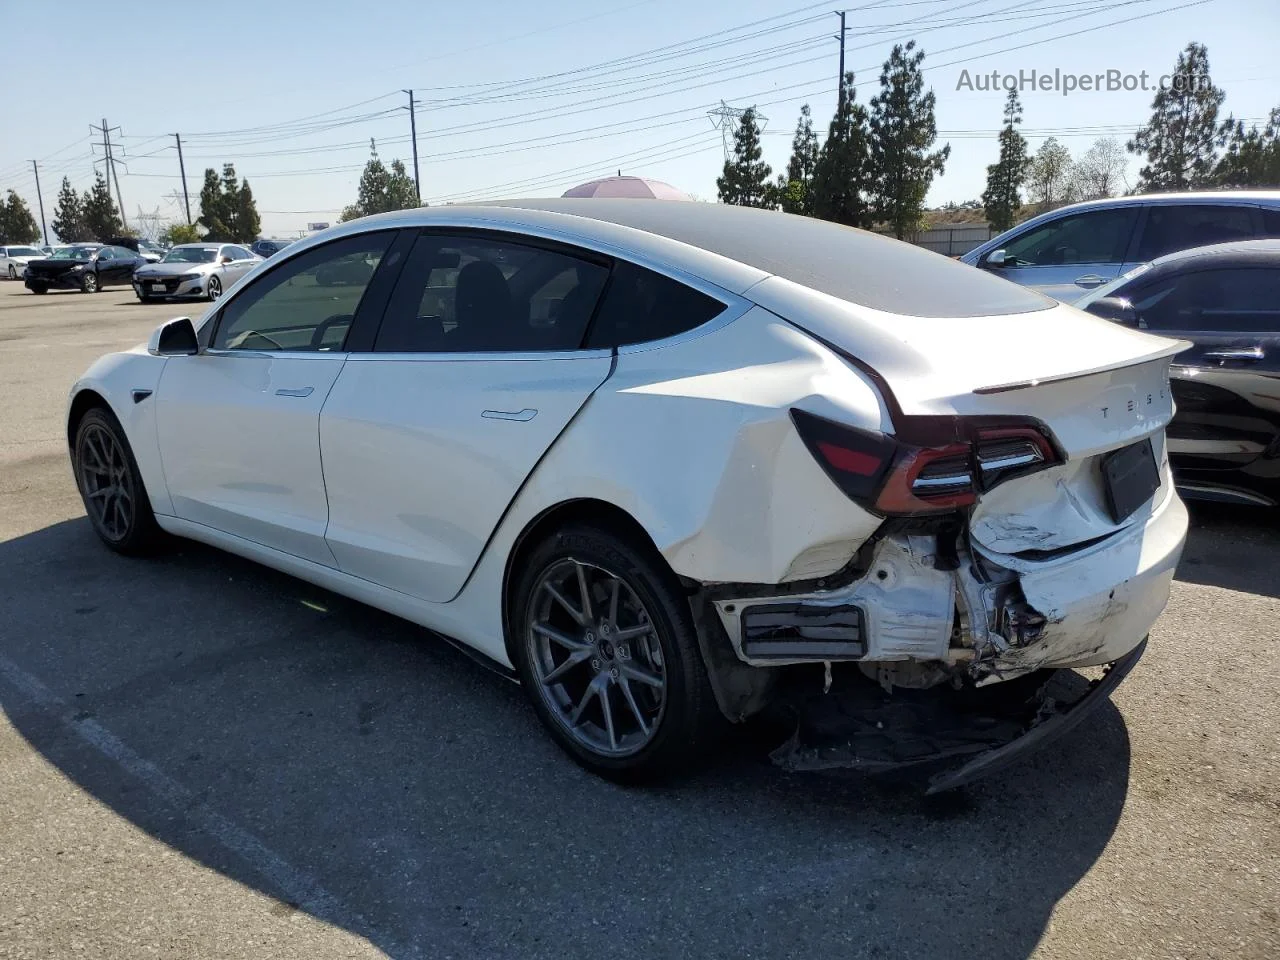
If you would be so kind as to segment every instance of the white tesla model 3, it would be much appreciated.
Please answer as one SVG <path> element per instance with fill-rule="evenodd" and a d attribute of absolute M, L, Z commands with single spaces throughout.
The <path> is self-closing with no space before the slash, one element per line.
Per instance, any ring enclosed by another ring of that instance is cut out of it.
<path fill-rule="evenodd" d="M 161 531 L 215 545 L 432 628 L 518 675 L 547 729 L 576 760 L 603 774 L 636 779 L 684 765 L 704 750 L 716 726 L 759 712 L 798 670 L 831 681 L 831 663 L 854 662 L 853 679 L 886 690 L 983 686 L 1043 670 L 1135 661 L 1166 602 L 1188 522 L 1170 479 L 1163 431 L 1172 414 L 1167 367 L 1180 345 L 1097 319 L 991 275 L 909 245 L 818 220 L 705 203 L 589 199 L 421 209 L 359 219 L 294 245 L 258 267 L 200 319 L 165 323 L 145 346 L 100 358 L 72 388 L 67 427 L 74 472 L 94 529 L 109 547 L 127 553 L 148 547 Z"/>

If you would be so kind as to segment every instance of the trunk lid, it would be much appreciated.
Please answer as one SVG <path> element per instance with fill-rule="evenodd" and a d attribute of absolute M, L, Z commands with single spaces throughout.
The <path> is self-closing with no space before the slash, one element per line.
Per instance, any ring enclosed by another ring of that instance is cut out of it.
<path fill-rule="evenodd" d="M 1006 481 L 983 493 L 971 513 L 971 535 L 987 551 L 1004 554 L 1058 550 L 1098 539 L 1141 520 L 1167 495 L 1170 483 L 1163 432 L 1174 412 L 1168 377 L 1170 359 L 1188 344 L 1131 330 L 1059 303 L 1041 311 L 993 317 L 923 318 L 894 315 L 854 305 L 774 277 L 751 288 L 750 298 L 874 370 L 893 397 L 886 399 L 904 415 L 1009 415 L 1036 418 L 1050 429 L 1066 458 L 1061 464 Z M 1112 519 L 1107 503 L 1101 460 L 1108 453 L 1150 437 L 1162 484 L 1149 502 L 1118 523 Z"/>

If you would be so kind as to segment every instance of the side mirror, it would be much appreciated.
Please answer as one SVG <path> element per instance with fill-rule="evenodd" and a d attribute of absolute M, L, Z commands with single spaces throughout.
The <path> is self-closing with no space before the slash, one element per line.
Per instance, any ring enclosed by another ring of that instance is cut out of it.
<path fill-rule="evenodd" d="M 1003 268 L 1006 264 L 1006 250 L 1002 248 L 994 251 L 987 255 L 983 261 L 983 266 L 998 268 Z"/>
<path fill-rule="evenodd" d="M 1139 327 L 1139 319 L 1135 309 L 1128 299 L 1121 297 L 1101 297 L 1088 305 L 1085 311 L 1101 318 L 1135 328 Z"/>
<path fill-rule="evenodd" d="M 199 345 L 194 325 L 189 317 L 181 317 L 169 321 L 157 328 L 153 333 L 148 345 L 148 351 L 154 355 L 163 356 L 188 356 L 198 353 Z"/>

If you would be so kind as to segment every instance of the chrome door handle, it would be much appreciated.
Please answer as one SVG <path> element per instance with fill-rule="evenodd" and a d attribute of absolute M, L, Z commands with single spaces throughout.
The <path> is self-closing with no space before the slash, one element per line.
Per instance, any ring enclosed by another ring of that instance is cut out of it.
<path fill-rule="evenodd" d="M 504 411 L 488 409 L 482 411 L 481 415 L 483 418 L 525 422 L 532 420 L 536 415 L 538 411 L 532 408 L 525 408 L 519 411 Z"/>
<path fill-rule="evenodd" d="M 1206 351 L 1203 355 L 1206 360 L 1214 360 L 1222 362 L 1230 361 L 1251 362 L 1258 362 L 1265 356 L 1260 346 L 1251 348 L 1240 348 Z"/>
<path fill-rule="evenodd" d="M 1092 287 L 1096 287 L 1108 282 L 1107 278 L 1096 275 L 1085 275 L 1077 278 L 1074 282 L 1076 285 L 1087 288 Z"/>
<path fill-rule="evenodd" d="M 303 398 L 309 397 L 314 391 L 314 387 L 308 386 L 308 387 L 293 389 L 280 388 L 275 391 L 276 396 Z"/>

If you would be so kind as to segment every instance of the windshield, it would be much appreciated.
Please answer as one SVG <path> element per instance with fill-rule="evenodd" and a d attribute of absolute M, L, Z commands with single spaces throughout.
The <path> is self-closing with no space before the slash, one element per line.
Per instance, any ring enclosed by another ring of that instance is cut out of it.
<path fill-rule="evenodd" d="M 44 255 L 33 247 L 10 247 L 8 250 L 8 256 L 13 257 L 40 257 Z"/>
<path fill-rule="evenodd" d="M 1115 292 L 1137 277 L 1148 271 L 1151 267 L 1151 263 L 1144 263 L 1134 268 L 1111 281 L 1091 291 L 1075 301 L 1073 305 L 1080 309 L 1085 309 L 1094 302 L 1105 297 L 1113 296 Z"/>
<path fill-rule="evenodd" d="M 70 246 L 55 250 L 51 256 L 51 259 L 80 259 L 87 260 L 92 258 L 97 251 L 98 247 L 86 246 Z"/>
<path fill-rule="evenodd" d="M 173 248 L 164 258 L 163 263 L 211 263 L 215 261 L 216 250 L 208 248 L 186 247 Z"/>

